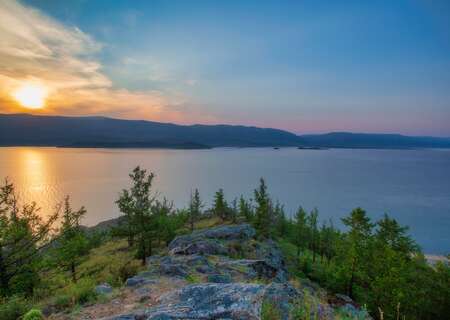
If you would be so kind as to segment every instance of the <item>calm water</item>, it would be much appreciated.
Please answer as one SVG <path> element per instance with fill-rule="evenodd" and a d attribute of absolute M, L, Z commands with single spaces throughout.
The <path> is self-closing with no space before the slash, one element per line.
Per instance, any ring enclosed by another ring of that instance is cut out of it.
<path fill-rule="evenodd" d="M 371 217 L 378 218 L 386 211 L 402 223 L 410 226 L 412 234 L 427 253 L 448 253 L 450 249 L 450 150 L 301 150 L 290 148 L 276 150 L 269 148 L 194 150 L 124 150 L 90 149 L 24 148 L 0 148 L 0 177 L 8 177 L 17 185 L 22 201 L 36 200 L 43 208 L 43 216 L 50 211 L 66 194 L 70 195 L 74 206 L 85 205 L 89 212 L 84 223 L 91 225 L 119 214 L 114 202 L 120 190 L 129 184 L 127 175 L 134 166 L 139 165 L 157 173 L 155 186 L 161 194 L 175 201 L 176 206 L 186 206 L 192 188 L 198 187 L 203 198 L 210 201 L 217 188 L 224 188 L 227 198 L 231 199 L 242 194 L 250 196 L 260 177 L 266 177 L 272 196 L 285 204 L 287 211 L 291 214 L 300 204 L 309 210 L 317 206 L 323 219 L 333 218 L 336 223 L 354 207 L 360 206 L 366 209 Z"/>

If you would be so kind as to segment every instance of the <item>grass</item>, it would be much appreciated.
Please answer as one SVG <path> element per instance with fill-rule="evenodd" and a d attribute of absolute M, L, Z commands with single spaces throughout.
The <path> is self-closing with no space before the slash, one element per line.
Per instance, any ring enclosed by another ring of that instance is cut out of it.
<path fill-rule="evenodd" d="M 210 228 L 213 227 L 226 224 L 226 223 L 223 222 L 221 218 L 217 217 L 211 217 L 209 218 L 205 218 L 195 222 L 194 226 L 194 230 Z"/>
<path fill-rule="evenodd" d="M 93 279 L 98 283 L 108 283 L 113 286 L 117 287 L 121 286 L 126 279 L 145 269 L 140 260 L 136 259 L 134 250 L 129 249 L 126 240 L 112 240 L 91 251 L 84 263 L 81 264 L 79 268 L 79 277 L 89 277 Z"/>
<path fill-rule="evenodd" d="M 281 314 L 277 307 L 275 305 L 268 301 L 264 301 L 261 308 L 261 320 L 281 320 Z"/>
<path fill-rule="evenodd" d="M 201 283 L 202 281 L 202 279 L 198 276 L 195 274 L 188 274 L 185 278 L 185 279 L 188 283 L 193 284 Z"/>
<path fill-rule="evenodd" d="M 115 239 L 106 242 L 91 251 L 77 269 L 77 277 L 79 280 L 75 283 L 72 282 L 68 273 L 54 269 L 43 277 L 44 279 L 36 291 L 35 298 L 36 302 L 35 305 L 41 308 L 50 307 L 60 311 L 73 312 L 81 305 L 93 303 L 102 298 L 97 296 L 94 289 L 96 285 L 103 283 L 107 283 L 114 287 L 121 287 L 126 279 L 133 276 L 145 268 L 141 263 L 141 261 L 135 258 L 135 251 L 129 249 L 126 240 Z"/>

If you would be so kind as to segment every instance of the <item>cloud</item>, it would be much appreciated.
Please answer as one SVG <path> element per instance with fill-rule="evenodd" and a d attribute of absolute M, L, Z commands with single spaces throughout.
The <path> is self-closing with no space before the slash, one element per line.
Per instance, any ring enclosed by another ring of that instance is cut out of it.
<path fill-rule="evenodd" d="M 47 16 L 39 11 L 12 0 L 0 1 L 0 112 L 20 112 L 24 111 L 12 97 L 11 93 L 25 83 L 36 83 L 47 88 L 49 94 L 45 108 L 38 112 L 49 114 L 84 115 L 100 114 L 125 118 L 140 118 L 171 121 L 176 119 L 187 123 L 190 116 L 178 107 L 186 103 L 181 97 L 168 97 L 157 91 L 143 91 L 139 92 L 115 87 L 113 81 L 102 72 L 102 64 L 96 56 L 103 46 L 87 34 L 75 27 L 69 27 Z"/>

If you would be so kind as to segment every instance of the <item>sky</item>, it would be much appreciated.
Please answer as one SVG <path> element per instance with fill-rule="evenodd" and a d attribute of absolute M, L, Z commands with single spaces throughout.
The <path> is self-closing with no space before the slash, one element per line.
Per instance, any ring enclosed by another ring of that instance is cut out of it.
<path fill-rule="evenodd" d="M 0 0 L 0 113 L 26 112 L 37 114 L 76 115 L 97 115 L 128 119 L 143 119 L 184 124 L 238 124 L 280 128 L 297 133 L 315 133 L 335 131 L 398 133 L 413 135 L 450 136 L 450 2 L 421 0 L 373 1 L 211 1 L 156 0 L 148 1 L 70 0 Z M 44 104 L 38 109 L 27 109 L 23 95 L 37 94 Z"/>

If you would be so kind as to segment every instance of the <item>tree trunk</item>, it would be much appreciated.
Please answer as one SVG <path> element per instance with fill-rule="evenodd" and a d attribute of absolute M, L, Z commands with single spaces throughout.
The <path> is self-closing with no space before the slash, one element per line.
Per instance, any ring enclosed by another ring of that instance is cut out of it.
<path fill-rule="evenodd" d="M 9 281 L 7 277 L 7 271 L 5 266 L 5 262 L 2 254 L 2 250 L 0 247 L 0 288 L 1 288 L 0 292 L 6 295 L 10 294 Z"/>
<path fill-rule="evenodd" d="M 353 288 L 354 278 L 356 263 L 354 258 L 352 262 L 351 275 L 348 286 L 347 291 L 348 296 L 353 299 Z"/>
<path fill-rule="evenodd" d="M 72 280 L 75 284 L 77 282 L 76 275 L 76 267 L 74 262 L 72 260 L 71 265 L 71 270 Z"/>
<path fill-rule="evenodd" d="M 145 240 L 142 239 L 141 242 L 141 257 L 142 265 L 145 266 L 146 262 L 147 251 L 146 249 Z"/>

